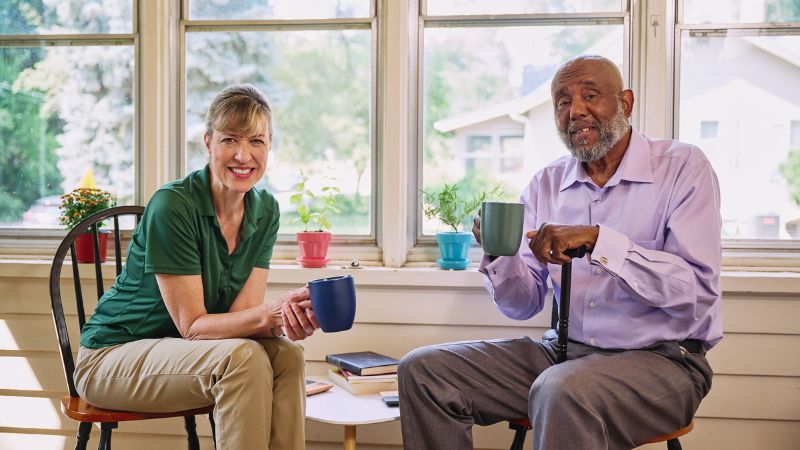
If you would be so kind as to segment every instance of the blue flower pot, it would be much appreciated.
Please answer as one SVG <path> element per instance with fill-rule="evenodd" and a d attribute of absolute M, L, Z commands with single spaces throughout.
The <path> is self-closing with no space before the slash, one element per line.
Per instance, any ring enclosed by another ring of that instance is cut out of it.
<path fill-rule="evenodd" d="M 469 266 L 468 251 L 472 242 L 473 235 L 469 232 L 440 232 L 436 234 L 441 256 L 437 261 L 440 267 L 444 269 L 463 270 Z"/>

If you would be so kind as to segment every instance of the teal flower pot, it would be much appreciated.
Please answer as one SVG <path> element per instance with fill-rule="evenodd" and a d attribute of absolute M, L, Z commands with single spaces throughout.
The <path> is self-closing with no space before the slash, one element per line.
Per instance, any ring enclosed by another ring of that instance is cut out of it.
<path fill-rule="evenodd" d="M 469 266 L 468 251 L 472 242 L 473 235 L 469 232 L 439 232 L 437 235 L 437 241 L 439 246 L 441 258 L 437 259 L 439 266 L 444 269 L 463 270 Z"/>

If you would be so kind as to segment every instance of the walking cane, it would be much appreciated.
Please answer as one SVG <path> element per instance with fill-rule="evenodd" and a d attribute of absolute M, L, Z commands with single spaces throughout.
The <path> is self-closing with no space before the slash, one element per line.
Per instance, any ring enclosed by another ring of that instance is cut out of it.
<path fill-rule="evenodd" d="M 560 363 L 566 361 L 567 356 L 568 328 L 570 300 L 571 270 L 572 266 L 571 261 L 562 265 L 560 297 L 559 302 L 558 338 L 556 346 L 556 363 Z M 568 249 L 564 253 L 571 258 L 581 258 L 585 255 L 586 250 L 583 246 L 578 248 Z"/>

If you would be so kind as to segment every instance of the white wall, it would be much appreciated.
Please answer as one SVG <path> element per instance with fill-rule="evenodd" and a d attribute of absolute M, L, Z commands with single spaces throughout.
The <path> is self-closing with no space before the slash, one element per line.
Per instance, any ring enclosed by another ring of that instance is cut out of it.
<path fill-rule="evenodd" d="M 695 430 L 683 439 L 685 449 L 795 450 L 800 439 L 800 325 L 800 276 L 792 274 L 726 273 L 723 278 L 724 298 L 725 338 L 708 356 L 716 372 L 713 389 L 702 405 L 695 421 Z M 351 271 L 357 281 L 358 305 L 355 327 L 348 332 L 325 335 L 319 332 L 305 342 L 309 374 L 325 373 L 324 356 L 329 353 L 370 349 L 399 358 L 414 347 L 448 341 L 525 335 L 540 336 L 550 320 L 543 315 L 521 323 L 505 318 L 491 305 L 476 271 L 447 272 L 431 268 L 401 269 L 369 268 Z M 46 262 L 0 262 L 0 380 L 0 449 L 73 449 L 76 424 L 59 413 L 57 402 L 65 390 L 50 311 Z M 182 449 L 185 444 L 181 419 L 122 424 L 114 435 L 115 449 Z M 300 269 L 295 266 L 277 266 L 272 269 L 268 299 L 312 279 L 343 272 L 329 269 Z M 401 443 L 398 423 L 359 426 L 358 439 L 360 449 L 397 449 Z M 342 427 L 308 422 L 309 450 L 341 448 Z M 476 447 L 496 449 L 509 447 L 512 432 L 502 424 L 475 430 Z M 200 417 L 198 424 L 206 448 L 210 448 L 208 422 Z M 64 279 L 64 289 L 71 288 L 71 280 Z"/>

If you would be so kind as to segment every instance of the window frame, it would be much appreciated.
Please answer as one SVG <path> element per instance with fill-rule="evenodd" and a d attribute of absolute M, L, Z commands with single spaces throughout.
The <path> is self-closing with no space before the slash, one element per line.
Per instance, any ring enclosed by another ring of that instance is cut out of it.
<path fill-rule="evenodd" d="M 381 264 L 381 252 L 378 245 L 379 213 L 379 155 L 380 117 L 381 93 L 378 87 L 382 81 L 383 71 L 379 63 L 381 55 L 379 38 L 381 33 L 379 20 L 381 5 L 380 0 L 368 0 L 370 7 L 369 18 L 315 19 L 265 19 L 243 20 L 190 20 L 189 15 L 189 0 L 180 0 L 181 4 L 179 31 L 179 61 L 177 88 L 179 118 L 176 133 L 177 163 L 173 172 L 173 179 L 182 178 L 186 171 L 185 156 L 185 119 L 186 95 L 185 88 L 186 66 L 186 34 L 193 32 L 263 32 L 286 31 L 327 30 L 370 30 L 371 37 L 370 164 L 371 187 L 370 204 L 370 233 L 365 235 L 341 235 L 332 230 L 332 237 L 328 255 L 332 262 L 368 261 L 377 264 Z M 277 262 L 294 260 L 298 252 L 296 241 L 292 234 L 279 233 L 273 253 L 273 260 Z"/>
<path fill-rule="evenodd" d="M 672 36 L 671 51 L 668 55 L 672 67 L 671 76 L 671 112 L 667 129 L 669 135 L 674 138 L 679 135 L 681 52 L 681 40 L 684 32 L 708 33 L 710 35 L 727 35 L 728 31 L 740 32 L 745 31 L 780 33 L 800 35 L 800 22 L 769 23 L 765 22 L 683 24 L 684 0 L 664 0 L 672 10 L 671 32 Z M 723 268 L 738 270 L 798 270 L 800 266 L 800 240 L 788 239 L 723 239 Z"/>
<path fill-rule="evenodd" d="M 638 22 L 639 7 L 637 2 L 626 0 L 620 0 L 620 10 L 612 12 L 589 13 L 517 14 L 485 15 L 430 16 L 426 14 L 426 0 L 420 0 L 416 28 L 414 38 L 415 64 L 410 68 L 415 79 L 409 95 L 413 100 L 414 122 L 409 126 L 413 131 L 413 158 L 414 178 L 409 177 L 409 183 L 416 187 L 409 200 L 408 210 L 414 212 L 414 222 L 410 225 L 413 238 L 409 245 L 407 256 L 407 265 L 428 265 L 438 258 L 438 246 L 435 235 L 425 235 L 423 231 L 423 221 L 421 193 L 424 124 L 423 120 L 424 76 L 424 34 L 426 28 L 466 27 L 498 27 L 552 25 L 621 25 L 623 29 L 623 79 L 629 86 L 637 81 L 633 68 L 634 57 L 638 52 L 638 43 L 634 36 L 633 25 Z M 483 251 L 474 243 L 469 250 L 470 261 L 479 261 Z M 638 115 L 634 113 L 634 124 Z"/>
<path fill-rule="evenodd" d="M 140 151 L 142 134 L 140 101 L 141 87 L 141 61 L 140 0 L 129 0 L 131 4 L 131 33 L 114 33 L 96 34 L 92 33 L 60 34 L 26 34 L 22 35 L 0 34 L 0 48 L 34 48 L 64 46 L 131 46 L 133 50 L 134 67 L 132 76 L 133 130 L 134 191 L 133 195 L 135 204 L 141 203 L 143 190 L 142 179 L 142 168 L 143 156 Z M 61 242 L 67 231 L 63 229 L 33 228 L 10 228 L 0 228 L 0 255 L 4 258 L 15 258 L 30 259 L 45 256 L 50 257 Z"/>
<path fill-rule="evenodd" d="M 371 0 L 371 19 L 378 22 L 372 29 L 373 62 L 372 175 L 372 234 L 368 240 L 337 237 L 330 251 L 335 262 L 357 259 L 364 265 L 380 265 L 390 268 L 409 266 L 432 267 L 439 252 L 433 238 L 420 239 L 422 216 L 418 187 L 421 180 L 422 122 L 422 47 L 425 24 L 431 21 L 443 26 L 463 20 L 481 26 L 494 19 L 508 24 L 563 20 L 563 15 L 461 16 L 428 17 L 424 14 L 425 0 Z M 161 185 L 182 175 L 183 115 L 183 82 L 181 22 L 185 0 L 166 0 L 162 2 L 132 1 L 132 33 L 122 35 L 0 35 L 0 47 L 40 46 L 42 42 L 70 45 L 96 41 L 99 45 L 121 41 L 134 45 L 134 108 L 135 196 L 137 204 L 144 204 Z M 684 0 L 654 0 L 649 2 L 620 0 L 626 12 L 624 23 L 626 83 L 642 101 L 635 102 L 632 122 L 642 131 L 654 136 L 677 137 L 681 31 L 689 28 L 717 30 L 722 25 L 732 28 L 800 31 L 800 24 L 682 24 L 678 19 Z M 723 240 L 723 268 L 727 270 L 800 271 L 800 240 Z M 65 229 L 0 229 L 0 259 L 48 259 L 65 234 Z M 276 249 L 276 263 L 290 260 L 296 251 L 294 242 L 282 240 Z M 571 18 L 576 22 L 596 19 L 596 14 L 577 14 Z M 474 262 L 481 256 L 480 247 L 474 246 L 469 254 Z"/>

